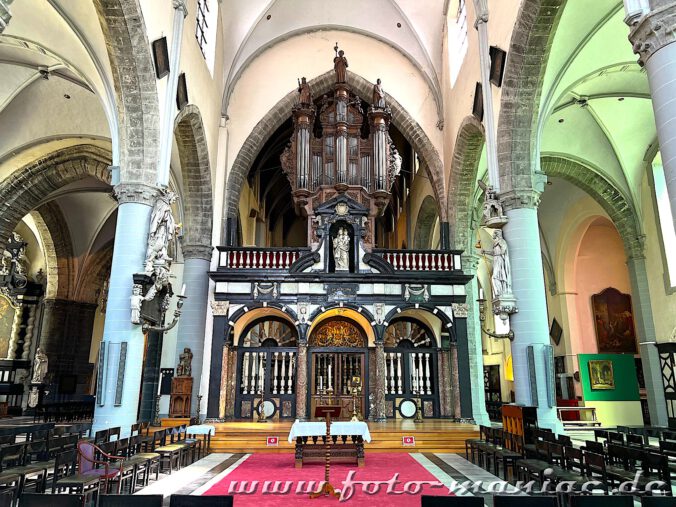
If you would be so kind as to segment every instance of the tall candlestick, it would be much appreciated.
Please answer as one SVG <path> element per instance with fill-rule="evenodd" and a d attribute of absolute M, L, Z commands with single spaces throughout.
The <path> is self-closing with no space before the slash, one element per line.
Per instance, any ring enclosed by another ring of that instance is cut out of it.
<path fill-rule="evenodd" d="M 185 296 L 186 285 L 185 282 L 182 286 L 181 294 L 179 295 L 184 296 Z"/>

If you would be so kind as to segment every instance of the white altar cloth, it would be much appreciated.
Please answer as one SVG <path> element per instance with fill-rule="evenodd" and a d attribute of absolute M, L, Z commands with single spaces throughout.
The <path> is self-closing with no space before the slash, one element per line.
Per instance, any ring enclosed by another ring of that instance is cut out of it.
<path fill-rule="evenodd" d="M 210 425 L 201 424 L 203 425 L 193 425 L 187 427 L 186 433 L 192 435 L 215 435 L 215 426 Z"/>
<path fill-rule="evenodd" d="M 336 421 L 331 423 L 330 434 L 338 436 L 346 435 L 349 436 L 354 435 L 361 436 L 365 442 L 371 442 L 371 437 L 367 423 L 360 421 L 356 422 L 350 421 Z M 326 435 L 326 426 L 325 422 L 303 422 L 296 420 L 293 424 L 289 433 L 288 442 L 293 443 L 297 437 L 310 436 L 322 436 Z"/>

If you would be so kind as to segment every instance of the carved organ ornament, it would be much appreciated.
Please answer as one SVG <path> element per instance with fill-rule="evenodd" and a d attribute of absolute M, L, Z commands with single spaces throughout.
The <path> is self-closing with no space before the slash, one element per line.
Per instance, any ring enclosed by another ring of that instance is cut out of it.
<path fill-rule="evenodd" d="M 310 87 L 305 78 L 299 81 L 298 100 L 292 110 L 294 130 L 289 144 L 280 157 L 283 170 L 290 182 L 297 212 L 314 220 L 316 207 L 344 192 L 369 210 L 368 222 L 382 214 L 390 199 L 390 190 L 401 169 L 401 159 L 388 133 L 391 119 L 391 114 L 379 79 L 374 86 L 374 98 L 378 100 L 364 112 L 361 98 L 351 91 L 342 62 L 348 62 L 335 45 L 336 57 L 334 61 L 336 76 L 333 92 L 313 103 Z M 310 237 L 310 243 L 317 238 Z"/>

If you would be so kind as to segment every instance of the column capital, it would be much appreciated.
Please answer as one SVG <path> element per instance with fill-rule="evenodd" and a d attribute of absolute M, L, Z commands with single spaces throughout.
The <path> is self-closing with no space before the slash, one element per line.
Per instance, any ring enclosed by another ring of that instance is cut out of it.
<path fill-rule="evenodd" d="M 625 244 L 624 244 L 627 257 L 629 261 L 636 259 L 645 259 L 645 235 L 639 235 L 639 236 L 625 240 Z"/>
<path fill-rule="evenodd" d="M 173 0 L 173 5 L 174 9 L 178 10 L 182 10 L 184 19 L 186 17 L 188 13 L 188 9 L 187 4 L 185 0 Z"/>
<path fill-rule="evenodd" d="M 151 186 L 139 183 L 120 183 L 114 187 L 113 193 L 119 204 L 130 203 L 137 203 L 147 205 L 152 207 L 154 204 L 159 191 L 156 187 Z"/>
<path fill-rule="evenodd" d="M 13 0 L 0 0 L 0 33 L 2 33 L 7 26 L 12 16 L 9 6 Z"/>
<path fill-rule="evenodd" d="M 656 52 L 662 48 L 676 41 L 676 1 L 671 1 L 667 5 L 656 8 L 644 16 L 638 18 L 634 16 L 626 19 L 631 28 L 629 39 L 632 44 L 634 53 L 638 55 L 638 62 L 640 66 L 644 66 L 648 59 Z"/>
<path fill-rule="evenodd" d="M 500 199 L 504 211 L 508 211 L 514 209 L 531 208 L 535 209 L 539 206 L 542 192 L 533 188 L 525 188 L 521 189 L 513 189 L 500 194 Z"/>
<path fill-rule="evenodd" d="M 464 272 L 473 276 L 476 274 L 477 270 L 481 257 L 478 253 L 474 252 L 466 252 L 462 254 L 461 259 Z"/>
<path fill-rule="evenodd" d="M 182 251 L 184 259 L 201 259 L 209 261 L 211 260 L 211 255 L 213 247 L 209 245 L 191 244 L 182 244 Z"/>

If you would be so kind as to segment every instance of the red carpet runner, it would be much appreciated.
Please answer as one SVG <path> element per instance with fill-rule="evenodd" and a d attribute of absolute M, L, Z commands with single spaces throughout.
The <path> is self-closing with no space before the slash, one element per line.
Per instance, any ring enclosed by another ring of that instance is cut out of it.
<path fill-rule="evenodd" d="M 362 469 L 353 465 L 339 464 L 331 466 L 331 484 L 338 489 L 344 490 L 342 502 L 335 498 L 310 499 L 307 491 L 315 491 L 320 487 L 324 477 L 324 464 L 308 464 L 299 470 L 294 468 L 294 455 L 274 454 L 255 454 L 251 456 L 218 483 L 208 490 L 204 495 L 233 494 L 236 506 L 254 505 L 258 507 L 304 505 L 308 506 L 347 505 L 351 507 L 364 506 L 408 506 L 419 504 L 419 495 L 447 495 L 448 491 L 436 478 L 408 454 L 375 453 L 366 456 L 366 464 Z M 345 481 L 350 473 L 353 486 L 345 488 Z"/>

